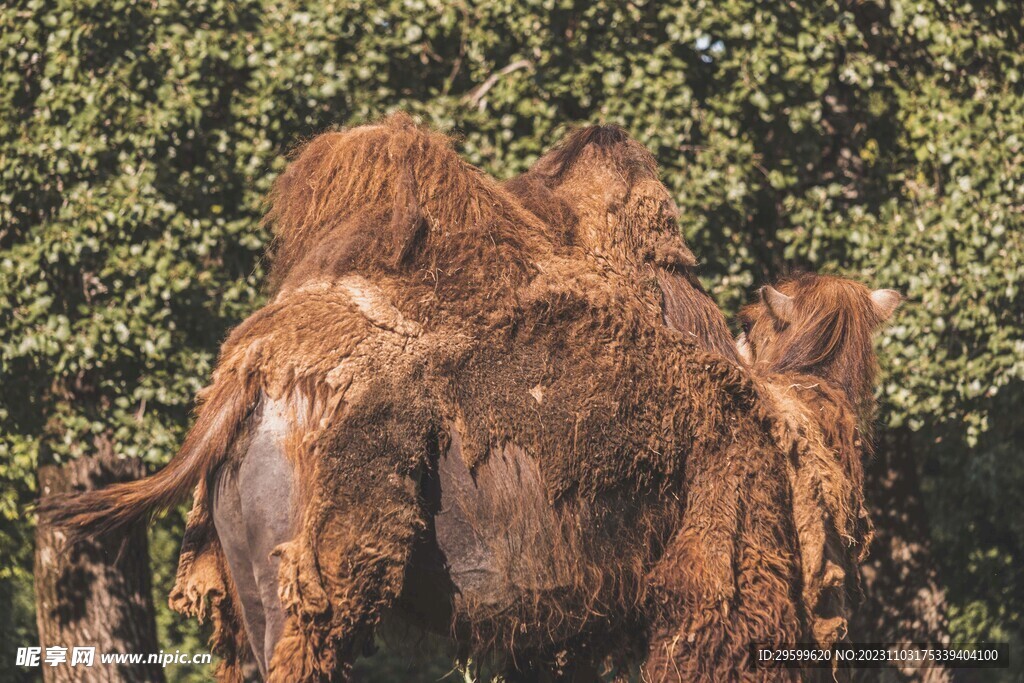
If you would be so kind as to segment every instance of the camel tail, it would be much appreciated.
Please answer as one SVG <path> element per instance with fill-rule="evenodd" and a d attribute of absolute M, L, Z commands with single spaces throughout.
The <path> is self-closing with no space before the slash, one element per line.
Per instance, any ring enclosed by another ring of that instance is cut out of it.
<path fill-rule="evenodd" d="M 38 505 L 40 523 L 62 529 L 66 534 L 68 546 L 84 539 L 114 532 L 160 511 L 166 510 L 184 499 L 200 481 L 215 470 L 225 459 L 243 424 L 254 408 L 259 393 L 255 381 L 243 386 L 226 379 L 213 384 L 198 411 L 198 416 L 179 451 L 163 469 L 151 476 L 138 480 L 115 484 L 99 490 L 63 493 L 43 498 Z"/>

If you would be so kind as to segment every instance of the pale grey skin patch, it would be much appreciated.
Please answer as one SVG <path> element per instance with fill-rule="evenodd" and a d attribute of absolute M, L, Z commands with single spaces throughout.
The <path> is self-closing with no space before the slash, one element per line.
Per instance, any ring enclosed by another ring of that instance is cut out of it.
<path fill-rule="evenodd" d="M 294 536 L 298 521 L 293 502 L 293 472 L 285 453 L 284 440 L 291 428 L 285 402 L 264 399 L 253 416 L 253 429 L 240 463 L 222 466 L 215 476 L 212 505 L 214 522 L 241 604 L 243 621 L 261 673 L 265 678 L 274 647 L 283 633 L 284 615 L 277 591 L 279 558 L 272 554 L 276 547 Z"/>

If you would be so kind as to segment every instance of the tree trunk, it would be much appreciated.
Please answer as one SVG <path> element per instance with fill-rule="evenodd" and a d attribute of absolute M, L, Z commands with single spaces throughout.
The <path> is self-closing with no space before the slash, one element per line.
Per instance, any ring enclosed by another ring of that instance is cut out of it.
<path fill-rule="evenodd" d="M 926 511 L 921 496 L 920 483 L 914 458 L 915 446 L 905 433 L 883 434 L 877 454 L 868 465 L 866 480 L 866 497 L 876 532 L 868 557 L 861 571 L 866 600 L 855 615 L 851 629 L 851 641 L 864 643 L 911 642 L 949 643 L 945 594 L 938 580 L 930 545 Z M 920 669 L 889 669 L 884 677 L 878 669 L 865 669 L 860 671 L 869 680 L 921 681 L 936 683 L 953 680 L 952 671 L 945 666 Z"/>
<path fill-rule="evenodd" d="M 37 622 L 44 658 L 48 647 L 66 647 L 67 662 L 50 667 L 43 661 L 42 671 L 45 683 L 117 681 L 163 682 L 161 665 L 144 663 L 100 664 L 100 653 L 141 653 L 145 655 L 158 652 L 152 601 L 146 531 L 141 524 L 126 534 L 113 534 L 110 538 L 84 541 L 72 549 L 62 547 L 63 535 L 48 528 L 37 527 L 35 555 L 35 585 Z M 38 473 L 41 496 L 67 491 L 99 488 L 111 482 L 135 479 L 145 474 L 143 464 L 135 459 L 116 459 L 103 444 L 97 456 L 82 457 L 62 467 L 43 466 Z M 93 666 L 72 665 L 72 648 L 76 647 L 96 647 Z"/>

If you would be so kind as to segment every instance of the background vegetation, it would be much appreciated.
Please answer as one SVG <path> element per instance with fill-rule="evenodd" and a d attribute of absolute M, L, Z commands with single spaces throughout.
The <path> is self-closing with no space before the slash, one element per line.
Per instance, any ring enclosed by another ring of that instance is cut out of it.
<path fill-rule="evenodd" d="M 655 152 L 682 211 L 681 227 L 705 265 L 706 284 L 732 312 L 755 287 L 794 267 L 850 274 L 906 293 L 910 301 L 879 342 L 884 365 L 879 441 L 882 457 L 896 448 L 920 485 L 926 545 L 945 594 L 955 640 L 1020 640 L 1024 590 L 1024 419 L 1024 59 L 1021 4 L 1008 0 L 703 1 L 413 0 L 310 2 L 251 0 L 15 0 L 0 7 L 0 552 L 0 638 L 6 650 L 32 641 L 30 503 L 38 465 L 86 455 L 100 434 L 112 437 L 116 452 L 158 466 L 172 455 L 188 424 L 189 403 L 208 377 L 224 332 L 261 303 L 262 254 L 269 235 L 259 225 L 262 198 L 295 144 L 331 126 L 364 123 L 400 107 L 433 126 L 461 134 L 464 157 L 503 178 L 522 170 L 574 123 L 620 122 Z M 180 521 L 172 517 L 152 532 L 155 593 L 163 648 L 201 649 L 201 634 L 166 611 L 165 598 L 174 569 Z"/>

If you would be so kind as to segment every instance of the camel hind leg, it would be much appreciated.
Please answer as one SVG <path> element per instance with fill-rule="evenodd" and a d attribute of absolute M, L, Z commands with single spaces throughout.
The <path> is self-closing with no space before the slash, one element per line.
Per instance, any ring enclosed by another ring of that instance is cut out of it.
<path fill-rule="evenodd" d="M 356 506 L 322 515 L 313 523 L 308 523 L 300 538 L 285 545 L 282 551 L 282 599 L 288 614 L 270 669 L 269 681 L 308 681 L 346 679 L 352 664 L 372 643 L 373 632 L 384 611 L 393 604 L 401 592 L 406 567 L 418 533 L 424 525 L 413 482 L 393 475 L 373 488 L 372 503 L 368 496 L 366 507 Z"/>
<path fill-rule="evenodd" d="M 237 472 L 233 467 L 224 466 L 216 474 L 213 489 L 213 518 L 231 577 L 236 589 L 241 620 L 245 630 L 247 641 L 262 676 L 266 675 L 266 662 L 262 646 L 265 635 L 265 617 L 259 589 L 254 577 L 248 545 L 245 538 L 244 523 L 237 483 Z"/>
<path fill-rule="evenodd" d="M 406 569 L 419 534 L 427 527 L 419 488 L 420 474 L 438 440 L 414 402 L 400 400 L 401 391 L 378 391 L 369 400 L 364 394 L 357 405 L 344 405 L 340 417 L 323 420 L 329 432 L 308 440 L 315 445 L 310 454 L 314 466 L 303 470 L 305 484 L 301 487 L 305 514 L 298 536 L 281 548 L 281 599 L 287 615 L 283 633 L 271 660 L 269 681 L 347 680 L 353 662 L 372 642 L 374 630 L 384 611 L 395 603 L 402 590 Z"/>
<path fill-rule="evenodd" d="M 264 398 L 259 411 L 253 419 L 252 434 L 238 462 L 223 466 L 217 473 L 213 490 L 213 518 L 240 601 L 242 614 L 250 644 L 262 675 L 266 676 L 275 646 L 283 631 L 284 613 L 278 595 L 279 558 L 275 554 L 276 547 L 294 537 L 296 524 L 293 499 L 292 470 L 285 453 L 284 439 L 293 426 L 288 419 L 287 405 Z"/>

